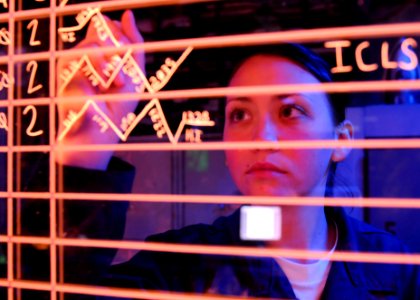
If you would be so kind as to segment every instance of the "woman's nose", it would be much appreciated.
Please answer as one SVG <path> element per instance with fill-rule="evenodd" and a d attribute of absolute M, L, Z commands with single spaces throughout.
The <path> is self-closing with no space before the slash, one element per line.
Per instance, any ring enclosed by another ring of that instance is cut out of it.
<path fill-rule="evenodd" d="M 278 129 L 275 123 L 268 117 L 262 119 L 261 120 L 257 125 L 255 129 L 254 138 L 254 140 L 259 141 L 278 141 L 279 135 Z"/>

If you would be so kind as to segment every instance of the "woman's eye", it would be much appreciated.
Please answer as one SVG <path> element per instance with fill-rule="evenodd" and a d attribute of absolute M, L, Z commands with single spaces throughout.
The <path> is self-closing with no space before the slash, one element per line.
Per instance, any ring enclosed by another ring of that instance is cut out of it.
<path fill-rule="evenodd" d="M 249 117 L 249 113 L 246 110 L 242 109 L 233 109 L 229 114 L 229 120 L 231 123 L 235 123 L 248 120 L 250 116 Z"/>
<path fill-rule="evenodd" d="M 298 118 L 306 115 L 305 110 L 301 107 L 297 105 L 284 105 L 280 110 L 280 116 L 281 118 L 290 119 Z"/>

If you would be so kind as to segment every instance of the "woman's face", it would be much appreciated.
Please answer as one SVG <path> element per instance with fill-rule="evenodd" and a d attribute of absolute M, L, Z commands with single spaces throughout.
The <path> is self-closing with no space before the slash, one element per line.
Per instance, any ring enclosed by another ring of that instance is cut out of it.
<path fill-rule="evenodd" d="M 291 95 L 269 95 L 238 97 L 233 96 L 228 98 L 225 112 L 226 120 L 224 130 L 224 140 L 228 142 L 233 141 L 275 141 L 331 139 L 335 138 L 335 130 L 330 106 L 327 97 L 324 93 L 312 93 L 298 92 Z M 323 196 L 325 191 L 327 173 L 333 150 L 329 149 L 299 149 L 261 150 L 232 150 L 226 151 L 226 162 L 233 178 L 238 188 L 244 195 L 275 196 Z M 252 57 L 245 61 L 231 79 L 230 86 L 236 86 L 320 83 L 313 75 L 292 61 L 280 57 L 264 55 Z"/>

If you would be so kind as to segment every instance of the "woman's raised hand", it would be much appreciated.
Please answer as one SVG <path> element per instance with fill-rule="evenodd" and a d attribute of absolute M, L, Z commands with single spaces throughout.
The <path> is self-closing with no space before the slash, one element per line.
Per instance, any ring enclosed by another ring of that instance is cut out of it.
<path fill-rule="evenodd" d="M 95 77 L 89 79 L 89 69 L 85 61 L 78 72 L 69 80 L 63 83 L 62 76 L 65 69 L 69 69 L 72 62 L 80 62 L 82 57 L 87 58 L 96 72 L 106 81 L 112 72 L 106 69 L 113 61 L 115 66 L 125 53 L 113 53 L 101 51 L 101 47 L 117 47 L 116 43 L 109 38 L 100 38 L 97 28 L 98 24 L 91 20 L 86 36 L 74 49 L 97 48 L 97 51 L 89 52 L 76 56 L 63 56 L 58 62 L 57 72 L 58 90 L 58 108 L 59 124 L 57 138 L 57 145 L 110 144 L 118 143 L 119 138 L 111 128 L 101 131 L 100 123 L 93 120 L 103 120 L 98 114 L 98 110 L 91 105 L 86 105 L 87 95 L 107 117 L 119 127 L 123 117 L 136 109 L 137 100 L 117 101 L 98 100 L 94 96 L 107 94 L 134 93 L 138 90 L 139 84 L 133 83 L 133 79 L 121 70 L 113 80 L 110 86 L 106 87 L 95 81 Z M 56 151 L 56 160 L 59 164 L 105 170 L 114 151 Z M 107 25 L 118 44 L 124 45 L 143 42 L 143 39 L 137 28 L 135 20 L 131 11 L 125 11 L 120 21 L 113 21 L 104 16 Z M 145 73 L 145 60 L 144 51 L 133 51 L 131 55 L 141 70 Z M 82 114 L 78 113 L 87 106 L 87 110 Z M 83 96 L 78 101 L 77 96 Z M 66 96 L 72 98 L 66 100 Z"/>

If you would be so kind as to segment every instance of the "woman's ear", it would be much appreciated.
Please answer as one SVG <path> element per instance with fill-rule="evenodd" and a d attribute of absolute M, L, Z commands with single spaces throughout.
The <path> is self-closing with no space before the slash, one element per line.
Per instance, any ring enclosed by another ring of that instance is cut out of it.
<path fill-rule="evenodd" d="M 344 120 L 338 127 L 337 125 L 336 131 L 337 139 L 345 141 L 345 140 L 349 141 L 353 139 L 353 126 L 351 122 L 347 120 Z M 333 162 L 339 162 L 343 160 L 347 157 L 351 150 L 350 148 L 346 147 L 340 147 L 333 149 L 332 158 Z"/>

